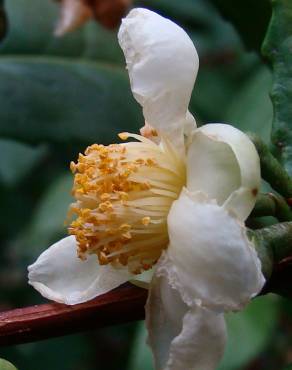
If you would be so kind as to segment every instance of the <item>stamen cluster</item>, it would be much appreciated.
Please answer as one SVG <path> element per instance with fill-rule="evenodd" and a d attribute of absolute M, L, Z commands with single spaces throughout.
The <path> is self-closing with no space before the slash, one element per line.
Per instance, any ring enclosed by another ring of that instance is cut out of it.
<path fill-rule="evenodd" d="M 76 200 L 70 207 L 69 213 L 77 216 L 69 228 L 69 233 L 76 236 L 78 247 L 78 256 L 84 260 L 88 254 L 96 254 L 100 264 L 127 265 L 130 272 L 137 274 L 152 267 L 168 244 L 167 217 L 171 204 L 178 196 L 185 181 L 185 167 L 183 162 L 169 142 L 162 140 L 159 145 L 141 136 L 124 133 L 119 136 L 123 139 L 133 137 L 139 141 L 105 146 L 95 144 L 87 148 L 84 155 L 80 154 L 77 163 L 72 162 L 70 168 L 75 175 L 72 193 Z"/>

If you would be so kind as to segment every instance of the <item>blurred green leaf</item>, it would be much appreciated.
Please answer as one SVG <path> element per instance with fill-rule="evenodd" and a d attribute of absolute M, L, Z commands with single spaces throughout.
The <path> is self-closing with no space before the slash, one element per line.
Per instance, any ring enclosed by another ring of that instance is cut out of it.
<path fill-rule="evenodd" d="M 259 66 L 259 58 L 255 55 L 247 55 L 242 51 L 240 51 L 229 61 L 225 63 L 204 65 L 200 68 L 194 88 L 190 105 L 190 109 L 198 120 L 198 124 L 201 120 L 203 123 L 210 122 L 226 122 L 227 118 L 226 116 L 229 107 L 232 103 L 239 90 L 239 86 L 244 85 L 246 80 Z"/>
<path fill-rule="evenodd" d="M 10 186 L 14 185 L 23 179 L 40 161 L 44 156 L 46 152 L 45 148 L 43 146 L 39 147 L 31 147 L 22 143 L 17 142 L 10 140 L 0 139 L 0 182 L 6 186 Z"/>
<path fill-rule="evenodd" d="M 198 51 L 201 58 L 208 54 L 213 55 L 217 53 L 222 55 L 226 54 L 235 48 L 236 49 L 240 47 L 241 43 L 236 33 L 231 25 L 224 21 L 212 4 L 208 1 L 204 0 L 184 0 L 180 1 L 158 0 L 136 0 L 134 5 L 149 8 L 171 19 L 183 27 L 192 39 Z"/>
<path fill-rule="evenodd" d="M 282 370 L 292 370 L 292 364 L 289 365 Z"/>
<path fill-rule="evenodd" d="M 292 4 L 291 0 L 276 0 L 272 2 L 273 8 L 273 14 L 265 40 L 263 46 L 263 54 L 269 61 L 272 66 L 274 74 L 274 78 L 271 96 L 274 108 L 274 118 L 272 130 L 272 140 L 278 150 L 278 154 L 290 175 L 292 175 L 292 131 L 291 127 L 292 117 L 292 106 L 291 102 L 292 96 L 292 55 L 291 51 L 292 45 Z"/>
<path fill-rule="evenodd" d="M 271 14 L 270 0 L 238 0 L 235 5 L 234 0 L 210 0 L 218 9 L 226 19 L 232 23 L 239 33 L 246 46 L 251 49 L 260 50 L 262 42 L 263 41 Z"/>
<path fill-rule="evenodd" d="M 279 304 L 276 296 L 266 296 L 264 297 L 258 297 L 251 302 L 242 312 L 229 314 L 226 315 L 226 319 L 228 331 L 228 338 L 227 345 L 223 359 L 218 370 L 235 370 L 246 364 L 258 355 L 268 344 L 277 325 Z"/>
<path fill-rule="evenodd" d="M 9 362 L 3 359 L 0 359 L 0 370 L 17 370 L 16 367 Z"/>
<path fill-rule="evenodd" d="M 147 8 L 158 10 L 160 14 L 166 15 L 169 17 L 178 19 L 186 26 L 198 27 L 200 25 L 204 25 L 205 22 L 209 20 L 210 14 L 208 13 L 213 11 L 213 8 L 208 1 L 202 0 L 181 0 L 177 2 L 165 0 L 134 0 L 135 6 L 147 6 Z"/>
<path fill-rule="evenodd" d="M 130 361 L 129 365 L 128 370 L 154 370 L 153 364 L 153 360 L 151 352 L 149 347 L 146 342 L 147 335 L 144 322 L 140 322 L 137 326 L 136 336 L 134 341 L 130 355 Z"/>
<path fill-rule="evenodd" d="M 109 61 L 115 63 L 123 63 L 123 58 L 122 53 L 118 45 L 116 33 L 106 30 L 95 22 L 89 22 L 83 27 L 73 32 L 62 37 L 54 37 L 54 28 L 59 15 L 59 7 L 58 3 L 52 0 L 8 0 L 5 4 L 7 15 L 9 22 L 9 30 L 6 38 L 0 48 L 1 54 L 31 54 L 79 57 Z"/>
<path fill-rule="evenodd" d="M 206 121 L 213 121 L 217 122 L 222 120 L 226 112 L 221 107 L 227 106 L 234 95 L 234 82 L 232 78 L 227 78 L 229 77 L 225 67 L 219 67 L 215 68 L 209 67 L 204 67 L 199 72 L 191 100 L 190 106 L 196 117 L 199 115 L 199 119 Z"/>
<path fill-rule="evenodd" d="M 112 137 L 112 133 L 118 133 L 122 131 L 137 131 L 143 121 L 140 108 L 133 98 L 130 90 L 128 77 L 125 71 L 119 68 L 103 64 L 80 62 L 76 63 L 58 59 L 3 58 L 0 62 L 0 136 L 28 142 L 37 143 L 46 141 L 51 142 L 72 144 L 76 143 L 84 145 L 100 141 L 107 143 Z"/>
<path fill-rule="evenodd" d="M 16 255 L 29 259 L 37 257 L 39 253 L 48 247 L 53 243 L 66 234 L 66 227 L 64 223 L 67 217 L 68 207 L 72 200 L 71 195 L 71 190 L 73 183 L 73 176 L 70 175 L 68 170 L 68 174 L 63 175 L 53 180 L 47 191 L 39 203 L 33 214 L 31 223 L 25 233 L 21 235 L 15 243 L 14 250 L 17 251 Z"/>
<path fill-rule="evenodd" d="M 269 97 L 269 92 L 272 81 L 272 77 L 270 71 L 266 68 L 261 66 L 242 86 L 238 91 L 234 91 L 233 98 L 226 113 L 226 122 L 235 126 L 241 130 L 246 132 L 248 131 L 257 133 L 261 138 L 268 142 L 270 141 L 271 128 L 272 124 L 273 112 L 272 104 Z"/>
<path fill-rule="evenodd" d="M 19 364 L 19 370 L 94 370 L 97 368 L 91 363 L 94 363 L 94 352 L 93 343 L 90 343 L 87 337 L 83 334 L 79 335 L 73 335 L 62 338 L 58 338 L 37 342 L 15 346 L 8 347 L 1 349 L 2 353 L 9 358 L 13 358 L 15 362 Z M 9 368 L 6 370 L 16 370 L 13 368 Z"/>
<path fill-rule="evenodd" d="M 1 46 L 0 50 L 5 51 L 10 54 L 17 53 L 24 53 L 26 52 L 37 53 L 45 50 L 50 40 L 53 31 L 54 23 L 54 18 L 56 21 L 58 4 L 49 0 L 40 1 L 38 0 L 9 0 L 5 2 L 5 8 L 9 23 L 9 31 L 6 40 Z"/>

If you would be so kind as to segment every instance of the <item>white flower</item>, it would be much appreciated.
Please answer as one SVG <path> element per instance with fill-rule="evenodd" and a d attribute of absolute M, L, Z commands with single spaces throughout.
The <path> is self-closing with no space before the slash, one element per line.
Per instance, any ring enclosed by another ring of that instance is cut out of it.
<path fill-rule="evenodd" d="M 134 9 L 123 21 L 119 33 L 119 40 L 125 55 L 133 94 L 143 108 L 146 124 L 142 131 L 144 136 L 125 133 L 120 135 L 123 140 L 132 137 L 138 141 L 107 146 L 93 145 L 86 150 L 85 155 L 80 155 L 77 164 L 72 163 L 72 170 L 76 173 L 73 190 L 76 200 L 70 211 L 78 216 L 69 228 L 70 236 L 58 242 L 43 253 L 29 269 L 29 283 L 46 297 L 69 305 L 83 302 L 108 291 L 154 266 L 154 274 L 151 282 L 146 310 L 146 321 L 149 334 L 149 343 L 152 349 L 157 369 L 178 370 L 182 369 L 211 370 L 215 368 L 223 353 L 226 335 L 223 312 L 242 309 L 261 289 L 264 283 L 260 262 L 253 246 L 247 238 L 244 221 L 253 208 L 260 183 L 259 159 L 256 150 L 246 135 L 229 125 L 211 124 L 198 128 L 188 109 L 191 94 L 198 68 L 198 58 L 195 47 L 184 31 L 174 23 L 146 9 Z"/>

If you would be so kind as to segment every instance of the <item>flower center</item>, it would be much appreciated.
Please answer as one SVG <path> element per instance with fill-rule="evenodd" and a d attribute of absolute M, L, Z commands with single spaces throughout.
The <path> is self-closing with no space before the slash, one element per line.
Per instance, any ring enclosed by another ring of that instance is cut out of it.
<path fill-rule="evenodd" d="M 131 136 L 139 141 L 105 146 L 95 144 L 87 148 L 84 155 L 80 154 L 77 163 L 72 162 L 70 168 L 75 175 L 72 193 L 76 200 L 70 207 L 69 213 L 78 215 L 76 219 L 72 222 L 69 228 L 69 233 L 76 236 L 78 247 L 78 255 L 81 259 L 85 259 L 87 254 L 97 254 L 100 264 L 127 265 L 130 272 L 137 274 L 152 267 L 168 244 L 167 216 L 172 203 L 177 198 L 185 182 L 185 166 L 184 162 L 170 142 L 162 138 L 159 145 L 140 135 L 121 133 L 119 137 L 125 140 Z"/>

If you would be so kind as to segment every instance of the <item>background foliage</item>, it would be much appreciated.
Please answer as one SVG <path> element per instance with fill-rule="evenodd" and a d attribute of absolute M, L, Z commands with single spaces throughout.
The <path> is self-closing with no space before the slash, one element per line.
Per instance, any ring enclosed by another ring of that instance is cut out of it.
<path fill-rule="evenodd" d="M 51 0 L 7 0 L 4 5 L 0 0 L 0 141 L 0 200 L 1 204 L 0 229 L 1 238 L 0 267 L 1 310 L 41 302 L 41 297 L 26 284 L 26 267 L 50 244 L 66 233 L 63 223 L 70 200 L 71 177 L 68 164 L 89 144 L 97 142 L 106 144 L 117 140 L 117 133 L 126 130 L 135 132 L 143 125 L 141 110 L 132 97 L 121 51 L 116 40 L 116 32 L 107 31 L 97 24 L 90 22 L 80 29 L 61 38 L 54 38 L 53 31 L 57 19 L 58 5 Z M 214 122 L 229 122 L 245 131 L 253 131 L 269 142 L 272 119 L 272 107 L 269 96 L 272 81 L 271 72 L 258 54 L 271 13 L 269 1 L 238 1 L 236 10 L 229 0 L 183 0 L 177 1 L 161 0 L 135 1 L 134 5 L 145 6 L 173 19 L 187 30 L 198 50 L 201 66 L 191 102 L 191 109 L 199 123 Z M 139 323 L 109 328 L 93 332 L 2 349 L 0 355 L 13 363 L 21 370 L 115 370 L 152 370 L 150 354 L 145 344 L 144 326 Z M 227 319 L 229 335 L 228 347 L 219 370 L 269 370 L 280 369 L 292 362 L 291 342 L 292 338 L 292 304 L 282 298 L 271 295 L 256 299 L 243 313 L 229 315 Z M 0 363 L 0 370 L 11 369 L 10 365 Z"/>

